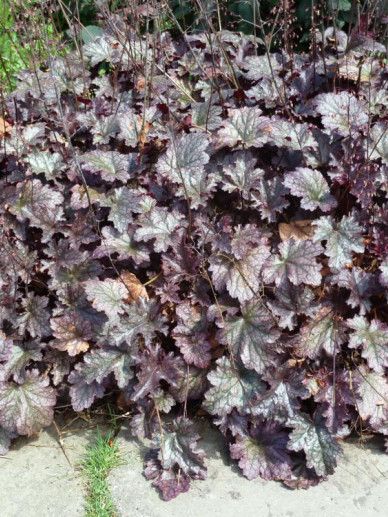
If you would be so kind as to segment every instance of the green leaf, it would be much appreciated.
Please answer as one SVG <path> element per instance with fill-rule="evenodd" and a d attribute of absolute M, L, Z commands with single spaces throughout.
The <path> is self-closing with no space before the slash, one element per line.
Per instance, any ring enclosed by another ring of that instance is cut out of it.
<path fill-rule="evenodd" d="M 348 11 L 351 9 L 352 3 L 348 0 L 328 0 L 329 5 L 332 10 L 337 11 Z"/>
<path fill-rule="evenodd" d="M 103 31 L 100 27 L 93 25 L 89 25 L 81 29 L 81 37 L 84 44 L 87 44 L 93 41 L 98 37 L 103 35 Z"/>

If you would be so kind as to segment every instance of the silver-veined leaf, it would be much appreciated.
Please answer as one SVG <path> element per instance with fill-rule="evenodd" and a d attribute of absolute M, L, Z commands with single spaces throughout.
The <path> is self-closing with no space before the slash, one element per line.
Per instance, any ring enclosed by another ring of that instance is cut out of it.
<path fill-rule="evenodd" d="M 291 194 L 300 198 L 301 198 L 301 207 L 307 210 L 314 210 L 318 208 L 325 212 L 329 211 L 335 207 L 337 203 L 335 199 L 330 193 L 329 187 L 326 180 L 319 171 L 303 167 L 296 168 L 296 170 L 285 175 L 284 185 L 290 189 Z"/>
<path fill-rule="evenodd" d="M 316 229 L 313 237 L 314 241 L 326 240 L 326 246 L 325 253 L 329 258 L 329 266 L 336 271 L 340 269 L 352 260 L 352 252 L 362 253 L 364 250 L 364 245 L 361 233 L 362 229 L 351 214 L 350 216 L 345 216 L 338 222 L 334 220 L 331 216 L 324 216 L 313 223 Z"/>

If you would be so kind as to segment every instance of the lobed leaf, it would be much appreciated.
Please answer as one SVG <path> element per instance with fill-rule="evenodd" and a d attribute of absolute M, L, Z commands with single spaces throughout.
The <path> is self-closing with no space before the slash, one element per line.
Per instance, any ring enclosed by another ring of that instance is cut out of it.
<path fill-rule="evenodd" d="M 217 362 L 217 368 L 208 374 L 208 379 L 212 386 L 205 394 L 205 401 L 203 407 L 212 414 L 224 415 L 228 414 L 235 408 L 241 411 L 248 411 L 254 397 L 263 392 L 263 385 L 256 373 L 250 372 L 240 372 L 231 362 L 227 357 L 221 357 Z"/>
<path fill-rule="evenodd" d="M 268 310 L 259 302 L 250 302 L 241 307 L 241 316 L 226 318 L 220 337 L 222 342 L 225 343 L 236 356 L 240 356 L 245 367 L 249 369 L 253 369 L 260 374 L 272 365 L 276 363 L 274 344 L 280 336 L 280 333 L 275 326 L 276 322 Z"/>
<path fill-rule="evenodd" d="M 9 432 L 30 436 L 40 431 L 42 427 L 50 425 L 53 418 L 53 410 L 56 400 L 55 390 L 49 386 L 49 378 L 39 376 L 38 370 L 32 370 L 21 377 L 15 382 L 0 382 L 0 425 Z"/>
<path fill-rule="evenodd" d="M 300 167 L 285 175 L 284 185 L 290 189 L 291 194 L 301 198 L 301 207 L 307 210 L 314 210 L 319 207 L 323 212 L 327 212 L 335 207 L 337 203 L 335 199 L 330 193 L 329 187 L 323 176 L 319 171 L 306 168 Z"/>
<path fill-rule="evenodd" d="M 322 417 L 317 414 L 313 420 L 302 414 L 295 419 L 291 419 L 288 423 L 293 429 L 290 435 L 288 446 L 289 449 L 295 451 L 304 451 L 306 455 L 307 465 L 308 468 L 313 468 L 318 476 L 326 476 L 333 473 L 334 469 L 337 465 L 337 458 L 341 452 L 341 448 L 329 432 L 323 421 Z"/>
<path fill-rule="evenodd" d="M 358 225 L 353 216 L 345 216 L 338 222 L 334 221 L 332 217 L 328 216 L 323 216 L 314 223 L 316 229 L 313 237 L 314 241 L 326 240 L 326 246 L 325 253 L 329 258 L 329 265 L 333 270 L 338 270 L 347 264 L 351 262 L 352 256 L 352 252 L 362 253 L 364 250 L 364 246 L 361 234 L 361 227 Z"/>
<path fill-rule="evenodd" d="M 230 446 L 231 458 L 239 460 L 239 466 L 242 470 L 244 476 L 251 480 L 260 477 L 267 480 L 282 479 L 288 479 L 291 475 L 291 462 L 287 450 L 288 434 L 281 430 L 280 426 L 272 422 L 268 422 L 264 424 L 260 423 L 255 425 L 251 431 L 250 436 L 237 436 L 235 443 Z"/>
<path fill-rule="evenodd" d="M 322 250 L 320 245 L 307 240 L 301 241 L 295 241 L 293 238 L 279 243 L 280 255 L 271 256 L 264 266 L 263 271 L 263 280 L 268 283 L 274 282 L 279 285 L 288 280 L 295 285 L 299 285 L 303 283 L 313 285 L 319 285 L 321 282 L 320 266 L 316 261 L 316 257 L 320 254 Z"/>
<path fill-rule="evenodd" d="M 371 369 L 378 373 L 384 373 L 384 367 L 388 366 L 388 326 L 383 324 L 380 320 L 374 319 L 369 323 L 364 316 L 355 316 L 351 319 L 347 320 L 347 326 L 355 331 L 350 334 L 349 347 L 352 348 L 362 347 L 362 356 L 366 359 L 368 364 Z"/>

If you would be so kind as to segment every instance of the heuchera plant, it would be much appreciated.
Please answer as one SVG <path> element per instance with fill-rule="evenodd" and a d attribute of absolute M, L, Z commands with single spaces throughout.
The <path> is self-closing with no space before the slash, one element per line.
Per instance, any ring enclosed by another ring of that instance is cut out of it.
<path fill-rule="evenodd" d="M 53 59 L 43 71 L 22 73 L 18 88 L 6 102 L 7 124 L 1 138 L 0 239 L 0 325 L 0 450 L 5 453 L 13 437 L 33 434 L 51 423 L 57 400 L 69 397 L 75 411 L 85 410 L 106 393 L 116 392 L 131 413 L 131 433 L 152 441 L 144 472 L 167 500 L 188 489 L 191 480 L 206 477 L 205 454 L 200 448 L 196 417 L 207 415 L 226 437 L 232 455 L 247 478 L 277 479 L 292 487 L 309 487 L 333 472 L 341 449 L 337 441 L 354 431 L 369 430 L 387 435 L 388 399 L 388 333 L 385 291 L 388 285 L 386 177 L 388 153 L 386 76 L 380 46 L 372 42 L 350 43 L 333 53 L 322 48 L 318 56 L 263 53 L 253 37 L 225 31 L 214 35 L 196 34 L 175 41 L 166 33 L 142 39 L 121 30 L 121 38 L 111 30 L 85 45 L 82 54 Z"/>

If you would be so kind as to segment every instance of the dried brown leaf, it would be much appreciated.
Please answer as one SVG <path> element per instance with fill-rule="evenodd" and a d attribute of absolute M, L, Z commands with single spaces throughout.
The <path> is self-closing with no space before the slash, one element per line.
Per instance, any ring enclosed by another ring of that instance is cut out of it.
<path fill-rule="evenodd" d="M 0 116 L 0 137 L 2 137 L 6 134 L 10 132 L 11 126 L 5 119 Z"/>
<path fill-rule="evenodd" d="M 306 240 L 312 238 L 314 232 L 314 228 L 312 225 L 312 220 L 300 220 L 298 221 L 293 221 L 289 223 L 280 223 L 278 227 L 280 237 L 282 241 L 292 238 L 296 240 Z"/>
<path fill-rule="evenodd" d="M 147 293 L 146 289 L 137 277 L 132 273 L 125 271 L 121 273 L 121 279 L 125 285 L 128 290 L 128 298 L 126 299 L 127 303 L 131 303 L 136 301 L 140 298 L 149 299 L 148 293 Z"/>

